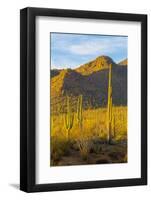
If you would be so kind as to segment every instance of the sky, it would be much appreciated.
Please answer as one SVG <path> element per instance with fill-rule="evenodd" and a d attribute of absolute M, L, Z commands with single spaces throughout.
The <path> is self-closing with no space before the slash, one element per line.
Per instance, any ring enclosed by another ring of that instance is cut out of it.
<path fill-rule="evenodd" d="M 118 63 L 120 61 L 126 58 L 127 58 L 128 38 L 127 36 L 111 36 L 107 35 L 79 34 L 54 33 L 50 33 L 50 50 L 51 68 L 55 68 L 59 69 L 66 68 L 75 68 L 92 60 L 99 56 L 104 55 L 111 57 L 114 61 Z"/>

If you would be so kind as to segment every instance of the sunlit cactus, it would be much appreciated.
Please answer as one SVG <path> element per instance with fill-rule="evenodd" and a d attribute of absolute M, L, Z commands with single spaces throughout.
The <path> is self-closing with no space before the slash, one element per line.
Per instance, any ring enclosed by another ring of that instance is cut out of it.
<path fill-rule="evenodd" d="M 107 111 L 107 116 L 108 130 L 108 134 L 107 139 L 109 144 L 111 143 L 112 139 L 112 65 L 110 64 L 109 68 L 109 72 L 108 87 L 108 96 Z"/>
<path fill-rule="evenodd" d="M 115 140 L 116 137 L 115 126 L 115 113 L 112 117 L 112 136 Z"/>
<path fill-rule="evenodd" d="M 65 114 L 65 118 L 64 123 L 65 121 L 65 127 L 67 131 L 67 138 L 69 141 L 70 137 L 70 130 L 72 129 L 74 121 L 74 113 L 73 115 L 70 103 L 70 99 L 71 98 L 67 97 L 67 113 Z"/>
<path fill-rule="evenodd" d="M 83 118 L 82 113 L 82 111 L 83 107 L 82 109 L 83 101 L 83 97 L 81 94 L 78 98 L 77 109 L 77 117 L 78 123 L 81 129 L 82 129 Z"/>

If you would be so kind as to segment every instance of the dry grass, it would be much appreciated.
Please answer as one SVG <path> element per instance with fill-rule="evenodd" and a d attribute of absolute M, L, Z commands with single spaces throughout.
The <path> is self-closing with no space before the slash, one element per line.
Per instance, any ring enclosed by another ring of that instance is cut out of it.
<path fill-rule="evenodd" d="M 98 108 L 100 109 L 88 110 L 84 110 L 83 113 L 83 122 L 82 129 L 79 127 L 78 122 L 75 117 L 73 126 L 70 132 L 70 141 L 65 140 L 67 139 L 66 135 L 67 133 L 64 122 L 64 114 L 57 115 L 51 116 L 51 159 L 52 165 L 57 165 L 57 163 L 61 158 L 62 156 L 69 155 L 72 148 L 72 144 L 76 143 L 77 147 L 77 149 L 83 159 L 87 160 L 89 153 L 90 155 L 90 151 L 93 147 L 93 149 L 96 153 L 100 151 L 100 145 L 96 144 L 94 146 L 95 141 L 106 141 L 108 133 L 107 132 L 107 109 L 105 108 Z M 115 142 L 126 141 L 127 141 L 127 107 L 120 106 L 118 107 L 113 107 L 113 114 L 115 118 L 113 131 L 113 137 Z M 76 112 L 75 115 L 76 117 Z"/>
<path fill-rule="evenodd" d="M 83 111 L 83 125 L 82 132 L 78 125 L 78 123 L 75 119 L 73 126 L 71 130 L 71 138 L 73 139 L 82 137 L 81 136 L 81 135 L 94 137 L 97 136 L 103 139 L 107 138 L 107 122 L 106 118 L 107 114 L 106 115 L 107 109 L 105 108 L 98 108 L 100 109 L 88 110 Z M 126 107 L 120 106 L 122 107 L 113 107 L 113 114 L 115 118 L 115 125 L 114 123 L 115 129 L 115 139 L 118 140 L 122 139 L 126 139 L 127 133 L 127 107 Z M 64 115 L 62 114 L 60 115 L 56 115 L 51 117 L 51 136 L 64 137 L 66 136 L 66 130 L 64 122 Z"/>

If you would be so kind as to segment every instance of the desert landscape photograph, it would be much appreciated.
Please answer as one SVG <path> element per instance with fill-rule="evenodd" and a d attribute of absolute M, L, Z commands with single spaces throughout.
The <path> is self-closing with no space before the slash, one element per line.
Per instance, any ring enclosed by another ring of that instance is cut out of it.
<path fill-rule="evenodd" d="M 126 163 L 128 162 L 127 150 L 128 144 L 128 136 L 127 129 L 128 115 L 127 98 L 128 90 L 127 85 L 128 63 L 128 55 L 127 51 L 128 47 L 128 36 L 108 35 L 64 33 L 50 33 L 50 166 L 69 166 L 78 165 L 101 164 Z"/>

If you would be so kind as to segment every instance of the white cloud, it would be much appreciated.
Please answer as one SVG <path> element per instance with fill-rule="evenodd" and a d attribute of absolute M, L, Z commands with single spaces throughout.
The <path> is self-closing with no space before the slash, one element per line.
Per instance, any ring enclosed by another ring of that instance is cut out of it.
<path fill-rule="evenodd" d="M 72 53 L 78 54 L 81 55 L 87 55 L 99 53 L 116 52 L 117 50 L 117 48 L 122 48 L 127 46 L 125 44 L 126 40 L 115 39 L 115 40 L 113 39 L 111 40 L 102 40 L 102 41 L 100 40 L 83 42 L 78 44 L 74 44 L 69 47 L 69 51 Z"/>
<path fill-rule="evenodd" d="M 82 55 L 87 55 L 94 54 L 104 49 L 103 45 L 95 42 L 86 42 L 84 43 L 83 43 L 75 45 L 70 46 L 70 50 L 73 54 L 74 53 Z"/>

